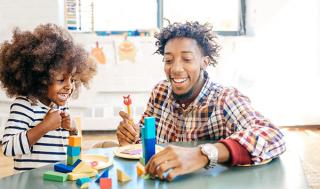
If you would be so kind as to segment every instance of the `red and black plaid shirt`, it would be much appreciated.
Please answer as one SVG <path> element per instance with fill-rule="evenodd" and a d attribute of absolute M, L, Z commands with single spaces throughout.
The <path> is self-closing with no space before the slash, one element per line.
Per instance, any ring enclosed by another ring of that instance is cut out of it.
<path fill-rule="evenodd" d="M 259 113 L 253 109 L 248 98 L 243 95 L 236 89 L 224 87 L 210 81 L 207 73 L 205 73 L 206 82 L 197 98 L 185 109 L 173 99 L 171 84 L 167 81 L 163 81 L 157 84 L 152 92 L 145 112 L 139 124 L 143 124 L 143 117 L 152 116 L 156 117 L 157 135 L 157 143 L 163 143 L 181 141 L 214 140 L 227 139 L 231 139 L 236 141 L 249 152 L 253 163 L 258 164 L 264 161 L 278 156 L 285 151 L 285 143 L 282 134 L 278 128 L 273 125 L 270 121 L 266 119 Z"/>

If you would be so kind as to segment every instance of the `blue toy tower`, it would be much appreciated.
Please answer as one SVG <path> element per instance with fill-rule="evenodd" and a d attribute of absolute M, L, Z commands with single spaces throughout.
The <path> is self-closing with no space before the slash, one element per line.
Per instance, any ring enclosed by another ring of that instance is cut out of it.
<path fill-rule="evenodd" d="M 144 120 L 144 125 L 141 129 L 142 147 L 143 151 L 142 162 L 145 166 L 146 165 L 150 159 L 155 153 L 156 136 L 155 123 L 155 118 L 153 117 L 145 117 Z"/>

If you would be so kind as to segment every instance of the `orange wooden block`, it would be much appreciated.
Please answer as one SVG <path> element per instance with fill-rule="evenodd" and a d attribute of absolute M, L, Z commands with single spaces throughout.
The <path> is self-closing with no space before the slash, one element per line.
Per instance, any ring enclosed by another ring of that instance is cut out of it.
<path fill-rule="evenodd" d="M 77 146 L 81 146 L 81 137 L 79 136 L 69 136 L 69 144 L 68 142 L 69 146 L 73 146 L 73 147 Z"/>
<path fill-rule="evenodd" d="M 111 189 L 112 187 L 112 179 L 110 178 L 100 178 L 100 189 Z"/>
<path fill-rule="evenodd" d="M 136 171 L 138 176 L 144 175 L 145 173 L 145 169 L 143 165 L 139 162 L 138 162 L 136 166 Z"/>

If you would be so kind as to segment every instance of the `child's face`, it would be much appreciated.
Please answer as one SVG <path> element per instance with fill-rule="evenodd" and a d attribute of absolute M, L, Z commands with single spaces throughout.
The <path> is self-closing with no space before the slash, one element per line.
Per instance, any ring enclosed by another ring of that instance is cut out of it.
<path fill-rule="evenodd" d="M 53 82 L 48 88 L 48 104 L 46 105 L 51 105 L 51 103 L 54 103 L 59 106 L 64 106 L 71 95 L 74 89 L 74 81 L 72 75 L 67 73 L 60 72 L 60 73 L 55 74 L 53 77 Z"/>

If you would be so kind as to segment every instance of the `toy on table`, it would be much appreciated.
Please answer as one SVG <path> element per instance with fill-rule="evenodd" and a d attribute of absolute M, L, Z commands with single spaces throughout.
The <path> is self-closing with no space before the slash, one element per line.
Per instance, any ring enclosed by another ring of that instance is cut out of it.
<path fill-rule="evenodd" d="M 119 169 L 117 169 L 117 175 L 118 181 L 122 182 L 126 182 L 131 180 L 131 178 L 123 171 Z"/>
<path fill-rule="evenodd" d="M 155 154 L 156 138 L 155 132 L 156 134 L 155 125 L 155 118 L 153 117 L 145 117 L 144 120 L 144 126 L 141 127 L 141 135 L 142 145 L 143 155 L 141 161 L 143 165 L 146 165 L 150 159 L 150 158 Z"/>

